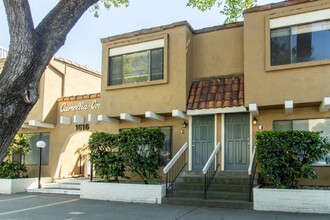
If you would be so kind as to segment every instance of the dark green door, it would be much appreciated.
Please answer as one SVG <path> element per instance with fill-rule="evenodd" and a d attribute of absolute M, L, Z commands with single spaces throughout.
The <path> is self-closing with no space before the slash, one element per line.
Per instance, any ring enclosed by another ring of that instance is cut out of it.
<path fill-rule="evenodd" d="M 199 116 L 193 117 L 192 122 L 192 169 L 201 171 L 206 163 L 214 148 L 214 115 L 210 115 L 212 116 Z"/>
<path fill-rule="evenodd" d="M 249 113 L 237 113 L 233 114 L 226 114 L 225 117 L 225 170 L 247 170 L 249 166 L 249 152 L 250 122 L 250 118 Z"/>

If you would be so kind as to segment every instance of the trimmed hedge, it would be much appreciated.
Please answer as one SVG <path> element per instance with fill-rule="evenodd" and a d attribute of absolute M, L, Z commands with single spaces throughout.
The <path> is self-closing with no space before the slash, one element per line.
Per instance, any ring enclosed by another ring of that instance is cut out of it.
<path fill-rule="evenodd" d="M 91 162 L 95 167 L 96 173 L 103 179 L 107 181 L 113 180 L 118 181 L 118 178 L 126 178 L 125 173 L 126 171 L 130 171 L 140 176 L 144 181 L 147 184 L 152 182 L 160 178 L 157 172 L 159 166 L 158 162 L 160 152 L 163 147 L 163 143 L 165 136 L 159 129 L 151 128 L 134 128 L 121 131 L 119 134 L 109 134 L 102 132 L 97 132 L 92 134 L 89 141 L 89 147 L 91 151 L 90 158 Z"/>
<path fill-rule="evenodd" d="M 263 131 L 256 134 L 256 149 L 258 165 L 260 166 L 262 174 L 275 184 L 276 188 L 297 188 L 299 178 L 312 179 L 316 179 L 317 177 L 316 173 L 311 168 L 311 164 L 322 159 L 326 155 L 329 150 L 329 142 L 317 132 L 303 131 Z"/>

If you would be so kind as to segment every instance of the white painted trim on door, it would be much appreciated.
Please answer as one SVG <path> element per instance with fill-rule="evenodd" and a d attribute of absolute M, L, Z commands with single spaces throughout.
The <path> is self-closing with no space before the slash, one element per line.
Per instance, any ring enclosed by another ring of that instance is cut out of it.
<path fill-rule="evenodd" d="M 188 168 L 189 166 L 188 170 L 191 171 L 192 169 L 192 126 L 193 128 L 192 120 L 192 116 L 189 116 L 189 123 L 187 123 L 191 126 L 188 126 L 189 130 L 189 149 L 188 147 L 189 152 L 188 150 L 189 156 L 189 163 L 188 166 L 189 164 Z"/>
<path fill-rule="evenodd" d="M 205 109 L 191 110 L 187 110 L 187 115 L 192 115 L 196 116 L 207 115 L 217 114 L 228 113 L 232 113 L 247 112 L 247 110 L 244 106 L 241 106 L 237 107 L 233 107 L 219 108 Z"/>
<path fill-rule="evenodd" d="M 221 138 L 222 136 L 221 141 L 221 146 L 222 144 L 221 149 L 221 171 L 224 171 L 225 165 L 225 114 L 221 114 Z"/>
<path fill-rule="evenodd" d="M 214 117 L 214 149 L 216 148 L 217 142 L 217 129 L 218 131 L 217 126 L 217 114 L 215 114 Z M 217 168 L 217 164 L 218 164 L 217 160 L 218 160 L 216 156 L 215 161 L 215 162 L 214 166 L 215 164 L 215 169 Z"/>
<path fill-rule="evenodd" d="M 252 139 L 253 135 L 253 122 L 252 124 L 253 117 L 251 113 L 250 114 L 250 122 L 249 120 L 250 128 L 250 136 L 249 140 L 250 139 L 249 143 L 250 145 L 249 149 L 250 153 L 249 163 L 250 163 L 253 157 L 253 152 L 252 148 L 253 148 L 252 142 L 253 143 L 252 141 L 253 137 Z"/>

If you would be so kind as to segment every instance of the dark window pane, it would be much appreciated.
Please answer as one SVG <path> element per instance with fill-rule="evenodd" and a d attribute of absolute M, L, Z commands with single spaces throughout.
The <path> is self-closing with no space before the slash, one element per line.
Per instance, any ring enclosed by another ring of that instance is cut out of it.
<path fill-rule="evenodd" d="M 324 21 L 308 24 L 292 27 L 293 32 L 292 39 L 293 62 L 295 63 L 302 62 L 329 59 L 330 57 L 330 31 L 329 33 L 330 25 L 330 21 Z"/>
<path fill-rule="evenodd" d="M 163 79 L 163 49 L 158 49 L 156 50 L 152 50 L 151 53 L 151 74 L 150 79 L 153 80 L 158 80 Z"/>
<path fill-rule="evenodd" d="M 144 82 L 149 80 L 149 69 L 150 55 L 150 51 L 144 51 L 142 52 L 134 53 L 132 54 L 124 55 L 123 66 L 123 84 L 135 83 L 140 82 Z"/>
<path fill-rule="evenodd" d="M 311 61 L 320 60 L 330 59 L 330 21 L 322 21 L 308 24 L 298 25 L 284 28 L 276 29 L 271 30 L 271 65 L 280 65 L 294 63 L 307 62 Z"/>
<path fill-rule="evenodd" d="M 275 29 L 271 31 L 271 65 L 280 65 L 287 64 L 291 63 L 291 53 L 290 48 L 291 50 L 290 35 L 290 29 L 288 28 L 283 28 L 281 29 Z"/>
<path fill-rule="evenodd" d="M 164 166 L 171 160 L 172 141 L 172 128 L 170 127 L 161 127 L 160 129 L 165 135 L 164 146 L 160 154 L 160 156 L 159 165 Z"/>
<path fill-rule="evenodd" d="M 123 79 L 122 78 L 123 72 L 122 74 L 123 62 L 123 57 L 121 56 L 118 56 L 114 57 L 110 57 L 109 66 L 110 71 L 109 76 L 109 80 L 108 85 L 118 85 L 122 84 Z"/>
<path fill-rule="evenodd" d="M 25 164 L 31 165 L 35 165 L 39 163 L 39 150 L 36 146 L 36 143 L 40 140 L 45 141 L 46 145 L 46 147 L 42 149 L 42 156 L 41 154 L 42 161 L 41 161 L 43 165 L 47 165 L 49 162 L 49 136 L 50 138 L 49 133 L 37 133 L 33 134 L 27 134 L 27 137 L 30 143 L 31 149 L 31 151 L 27 154 L 25 156 Z"/>
<path fill-rule="evenodd" d="M 292 130 L 292 121 L 290 120 L 286 121 L 273 121 L 273 130 Z"/>

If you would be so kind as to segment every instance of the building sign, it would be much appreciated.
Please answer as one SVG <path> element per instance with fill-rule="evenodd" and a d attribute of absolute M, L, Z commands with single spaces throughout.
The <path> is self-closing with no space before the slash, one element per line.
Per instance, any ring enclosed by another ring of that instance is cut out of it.
<path fill-rule="evenodd" d="M 98 100 L 94 100 L 91 104 L 86 103 L 82 101 L 75 105 L 71 106 L 67 103 L 63 103 L 60 108 L 60 112 L 68 112 L 81 111 L 85 111 L 91 109 L 100 109 L 101 105 Z"/>

